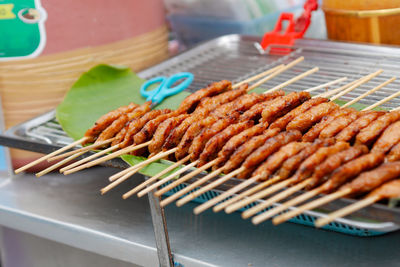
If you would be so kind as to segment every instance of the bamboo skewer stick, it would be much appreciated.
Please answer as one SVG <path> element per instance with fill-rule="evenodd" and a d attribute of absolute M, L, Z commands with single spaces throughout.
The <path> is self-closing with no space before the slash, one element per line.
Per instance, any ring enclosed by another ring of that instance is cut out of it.
<path fill-rule="evenodd" d="M 273 92 L 277 90 L 281 89 L 301 79 L 318 71 L 319 71 L 319 69 L 318 67 L 314 67 L 314 68 L 303 73 L 299 75 L 298 75 L 291 79 L 283 83 L 268 90 L 263 93 L 268 93 Z"/>
<path fill-rule="evenodd" d="M 176 150 L 176 148 L 168 151 L 157 154 L 154 156 L 150 158 L 131 167 L 132 169 L 129 171 L 124 170 L 124 176 L 127 175 L 131 176 L 137 172 L 144 167 L 150 164 L 151 163 L 163 158 L 175 152 Z M 110 176 L 110 181 L 112 181 L 112 182 L 120 178 L 117 177 L 119 176 L 111 178 Z M 121 171 L 120 174 L 122 173 Z"/>
<path fill-rule="evenodd" d="M 152 157 L 146 160 L 132 166 L 114 175 L 109 178 L 110 181 L 113 182 L 117 180 L 122 179 L 122 177 L 130 177 L 144 167 L 148 165 L 153 162 L 158 161 L 156 160 L 162 159 L 175 152 L 176 148 L 173 149 L 165 152 L 159 153 Z"/>
<path fill-rule="evenodd" d="M 108 155 L 99 159 L 92 161 L 69 170 L 64 171 L 64 173 L 65 175 L 73 173 L 80 170 L 94 166 L 111 159 L 116 157 L 115 154 L 112 154 Z M 131 152 L 147 146 L 150 142 L 150 141 L 139 145 L 134 146 L 129 149 Z M 120 154 L 118 155 L 121 155 L 127 153 L 126 151 L 120 150 Z"/>
<path fill-rule="evenodd" d="M 265 216 L 269 218 L 270 218 L 281 212 L 307 200 L 323 192 L 323 188 L 319 187 L 298 196 L 286 202 L 279 206 L 267 211 Z"/>
<path fill-rule="evenodd" d="M 185 166 L 177 171 L 173 173 L 167 177 L 149 186 L 138 193 L 138 197 L 141 197 L 160 186 L 164 184 L 173 179 L 181 174 L 194 167 L 198 162 L 199 161 L 195 161 Z M 168 189 L 166 192 L 169 191 Z M 171 190 L 173 188 L 172 186 Z"/>
<path fill-rule="evenodd" d="M 343 108 L 346 107 L 350 106 L 355 103 L 369 95 L 377 91 L 382 88 L 388 84 L 392 82 L 396 79 L 396 77 L 392 77 L 392 78 L 377 86 L 371 90 L 368 91 L 354 99 L 349 102 L 348 102 L 342 106 Z"/>
<path fill-rule="evenodd" d="M 14 171 L 17 174 L 37 164 L 46 160 L 63 152 L 76 146 L 77 145 L 81 144 L 87 140 L 88 140 L 88 137 L 84 137 L 74 142 L 55 151 L 36 160 Z"/>
<path fill-rule="evenodd" d="M 347 80 L 347 77 L 343 77 L 338 79 L 337 79 L 314 87 L 304 90 L 306 92 L 311 92 L 324 88 L 331 86 L 344 81 Z"/>
<path fill-rule="evenodd" d="M 369 81 L 383 72 L 383 70 L 379 70 L 375 72 L 361 78 L 353 85 L 339 93 L 330 99 L 332 101 L 333 101 L 348 93 L 361 85 Z"/>
<path fill-rule="evenodd" d="M 260 80 L 256 83 L 251 86 L 248 90 L 249 91 L 256 88 L 262 84 L 275 77 L 281 73 L 291 68 L 304 60 L 304 57 L 300 57 L 293 61 L 281 68 L 270 75 Z"/>
<path fill-rule="evenodd" d="M 90 156 L 73 163 L 65 167 L 60 169 L 60 173 L 63 173 L 68 170 L 76 167 L 101 156 L 115 150 L 116 149 L 118 149 L 119 145 L 115 145 L 113 146 L 108 148 L 100 151 Z"/>
<path fill-rule="evenodd" d="M 181 206 L 186 203 L 195 198 L 215 187 L 216 183 L 214 182 L 221 184 L 226 181 L 230 179 L 240 172 L 236 171 L 233 172 L 227 175 L 223 176 L 223 178 L 219 179 L 208 185 L 183 198 L 176 202 L 177 206 Z M 201 211 L 197 209 L 194 210 L 194 211 L 196 215 L 197 214 Z M 196 207 L 199 208 L 200 206 Z"/>
<path fill-rule="evenodd" d="M 292 180 L 294 179 L 287 179 L 289 180 L 284 180 L 279 183 L 273 185 L 247 198 L 242 201 L 235 203 L 232 205 L 232 209 L 236 210 L 249 204 L 263 198 L 276 192 L 284 188 L 294 181 Z M 258 212 L 257 205 L 249 209 L 242 213 L 242 218 L 246 219 L 250 217 L 254 214 Z"/>
<path fill-rule="evenodd" d="M 231 87 L 233 88 L 231 89 L 235 89 L 246 83 L 249 83 L 253 81 L 263 77 L 269 74 L 273 73 L 278 70 L 284 67 L 285 65 L 283 64 L 281 64 L 277 66 L 268 70 L 253 76 L 247 79 L 237 83 Z"/>
<path fill-rule="evenodd" d="M 225 208 L 225 212 L 229 214 L 230 213 L 234 212 L 236 210 L 235 207 L 231 206 L 233 204 L 247 196 L 251 195 L 259 191 L 264 188 L 269 186 L 277 182 L 282 179 L 278 176 L 276 176 L 255 186 L 232 198 L 225 201 L 225 202 L 221 203 L 215 207 L 215 211 L 218 211 Z"/>
<path fill-rule="evenodd" d="M 52 171 L 61 166 L 78 157 L 86 153 L 86 151 L 83 151 L 73 154 L 66 158 L 54 164 L 47 168 L 36 174 L 36 178 L 37 176 L 38 178 Z"/>
<path fill-rule="evenodd" d="M 199 168 L 197 168 L 192 172 L 182 177 L 178 180 L 155 192 L 155 196 L 160 196 L 175 187 L 186 181 L 187 181 L 203 171 L 204 171 L 212 166 L 217 161 L 215 160 L 212 161 L 207 163 Z"/>
<path fill-rule="evenodd" d="M 196 189 L 196 187 L 197 187 L 221 173 L 223 168 L 222 167 L 218 169 L 205 176 L 193 183 L 180 190 L 174 194 L 168 197 L 162 201 L 160 203 L 161 207 L 163 207 L 169 204 L 177 199 L 181 196 L 185 194 L 190 192 L 192 190 Z"/>
<path fill-rule="evenodd" d="M 398 92 L 397 92 L 379 101 L 368 107 L 364 109 L 363 108 L 363 112 L 365 110 L 370 110 L 382 104 L 387 102 L 388 101 L 392 100 L 392 99 L 397 97 L 400 96 L 400 91 Z M 399 108 L 394 109 L 396 110 Z M 394 111 L 393 109 L 392 111 Z"/>
<path fill-rule="evenodd" d="M 351 193 L 351 189 L 347 189 L 339 191 L 330 194 L 316 200 L 305 204 L 295 209 L 281 215 L 273 219 L 273 223 L 276 225 L 284 222 L 302 213 L 307 210 L 310 210 L 325 204 L 342 197 L 347 195 Z"/>
<path fill-rule="evenodd" d="M 63 158 L 69 157 L 69 156 L 83 151 L 85 152 L 95 148 L 97 148 L 110 143 L 116 138 L 110 138 L 110 139 L 102 141 L 98 143 L 95 143 L 91 145 L 87 146 L 71 151 L 64 153 L 60 155 L 55 156 L 48 159 L 49 162 Z"/>
<path fill-rule="evenodd" d="M 372 196 L 374 197 L 369 197 L 354 203 L 353 204 L 341 209 L 331 213 L 325 217 L 320 218 L 315 221 L 315 226 L 319 228 L 331 222 L 337 218 L 342 217 L 343 217 L 358 210 L 373 204 L 381 199 L 380 198 L 379 196 Z"/>
<path fill-rule="evenodd" d="M 255 206 L 254 213 L 248 215 L 252 216 L 259 211 L 260 211 L 283 199 L 284 199 L 296 192 L 297 192 L 305 187 L 310 181 L 311 180 L 306 180 L 302 182 L 295 185 L 284 191 L 283 191 L 276 195 L 270 198 L 264 202 L 259 204 L 260 205 Z M 270 218 L 267 213 L 262 213 L 262 214 L 255 216 L 252 220 L 253 224 L 258 224 Z"/>
<path fill-rule="evenodd" d="M 323 97 L 327 98 L 337 93 L 342 91 L 347 88 L 353 85 L 358 81 L 356 80 L 354 81 L 353 81 L 340 87 L 334 89 L 327 92 L 322 93 L 315 96 L 313 97 Z"/>
<path fill-rule="evenodd" d="M 172 153 L 174 153 L 176 149 L 173 151 L 169 151 L 158 154 L 151 158 L 138 164 L 131 167 L 132 169 L 121 177 L 115 180 L 107 186 L 101 189 L 101 194 L 104 194 L 121 183 L 129 178 L 139 170 L 148 164 L 152 162 L 156 161 L 165 157 Z"/>
<path fill-rule="evenodd" d="M 134 165 L 129 167 L 109 177 L 109 181 L 112 182 L 118 179 L 128 173 L 132 171 L 133 170 L 138 170 L 138 168 L 137 164 Z M 140 166 L 139 167 L 140 169 Z"/>
<path fill-rule="evenodd" d="M 238 185 L 230 189 L 218 196 L 205 203 L 203 204 L 205 204 L 201 210 L 199 207 L 199 211 L 201 211 L 211 207 L 215 205 L 234 194 L 239 191 L 243 189 L 256 182 L 260 177 L 259 176 L 255 176 L 251 178 L 246 180 Z M 213 208 L 214 213 L 215 212 L 217 212 L 216 208 L 217 206 Z"/>
<path fill-rule="evenodd" d="M 134 188 L 123 195 L 123 199 L 127 199 L 128 198 L 134 194 L 138 192 L 146 186 L 156 181 L 164 175 L 171 171 L 172 171 L 182 165 L 190 159 L 190 155 L 188 155 L 188 156 L 171 165 L 167 168 L 162 171 L 156 175 L 148 179 L 144 182 Z"/>

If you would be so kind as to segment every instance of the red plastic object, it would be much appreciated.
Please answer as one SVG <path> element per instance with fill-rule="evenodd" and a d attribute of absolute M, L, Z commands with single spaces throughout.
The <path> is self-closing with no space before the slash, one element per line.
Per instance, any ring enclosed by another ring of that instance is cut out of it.
<path fill-rule="evenodd" d="M 307 0 L 304 6 L 304 11 L 301 16 L 294 21 L 294 15 L 291 13 L 282 13 L 279 18 L 273 31 L 266 33 L 261 41 L 261 45 L 263 49 L 267 49 L 271 45 L 285 45 L 290 46 L 294 44 L 295 39 L 302 38 L 304 34 L 309 26 L 311 22 L 311 12 L 317 9 L 318 5 L 317 0 Z M 282 33 L 282 26 L 284 21 L 288 21 L 289 23 L 284 33 Z M 281 52 L 289 52 L 291 49 L 279 48 L 273 48 L 273 51 L 277 49 Z"/>

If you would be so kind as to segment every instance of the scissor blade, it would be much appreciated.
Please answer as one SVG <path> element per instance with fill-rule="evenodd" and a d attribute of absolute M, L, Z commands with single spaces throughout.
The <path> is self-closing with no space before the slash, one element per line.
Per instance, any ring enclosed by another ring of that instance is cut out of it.
<path fill-rule="evenodd" d="M 151 109 L 159 104 L 158 102 L 152 102 L 150 105 L 150 107 Z"/>

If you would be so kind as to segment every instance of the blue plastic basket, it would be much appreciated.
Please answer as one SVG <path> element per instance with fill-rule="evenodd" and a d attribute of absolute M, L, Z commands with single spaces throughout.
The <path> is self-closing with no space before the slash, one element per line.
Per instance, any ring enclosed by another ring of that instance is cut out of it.
<path fill-rule="evenodd" d="M 323 229 L 338 232 L 349 235 L 366 237 L 369 236 L 375 236 L 382 235 L 388 233 L 386 230 L 380 231 L 373 230 L 365 227 L 358 227 L 336 221 L 334 221 L 323 227 Z M 319 217 L 308 214 L 301 214 L 289 220 L 290 222 L 304 225 L 314 227 L 314 221 Z M 212 190 L 203 194 L 192 200 L 194 202 L 199 203 L 203 203 L 221 194 L 221 192 L 217 190 Z M 164 196 L 170 196 L 183 189 L 188 185 L 186 184 L 180 184 L 180 185 L 165 193 Z M 258 204 L 261 201 L 256 201 L 238 210 L 237 212 L 242 212 Z M 197 188 L 182 196 L 183 197 L 199 189 Z M 260 212 L 267 211 L 275 206 L 270 207 Z M 165 184 L 164 183 L 163 187 L 171 183 L 169 182 Z M 314 211 L 310 213 L 315 213 Z"/>

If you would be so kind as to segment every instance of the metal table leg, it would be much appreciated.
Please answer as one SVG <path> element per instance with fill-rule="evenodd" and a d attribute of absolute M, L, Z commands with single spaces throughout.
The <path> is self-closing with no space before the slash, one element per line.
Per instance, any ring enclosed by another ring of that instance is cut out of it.
<path fill-rule="evenodd" d="M 171 251 L 169 240 L 168 233 L 164 211 L 164 209 L 160 207 L 160 198 L 154 196 L 154 190 L 148 194 L 153 226 L 157 250 L 160 266 L 164 267 L 173 267 L 174 265 L 173 257 Z"/>

